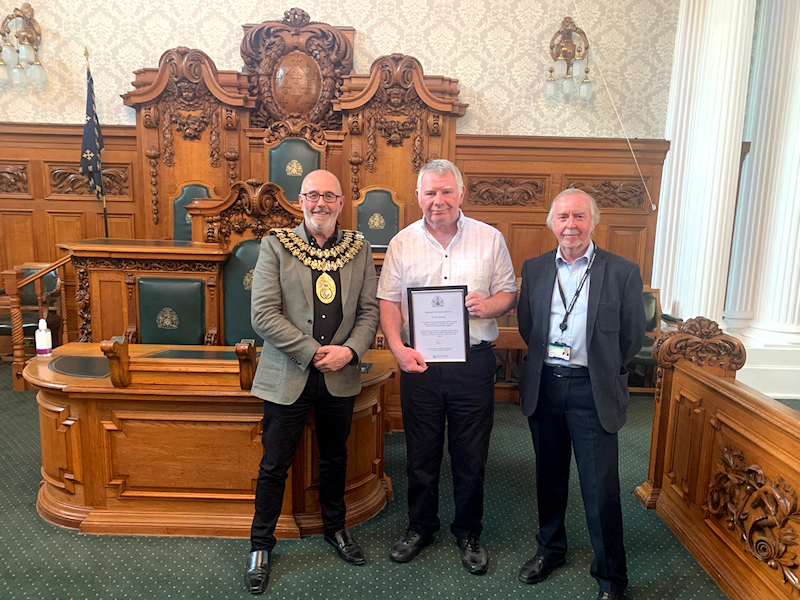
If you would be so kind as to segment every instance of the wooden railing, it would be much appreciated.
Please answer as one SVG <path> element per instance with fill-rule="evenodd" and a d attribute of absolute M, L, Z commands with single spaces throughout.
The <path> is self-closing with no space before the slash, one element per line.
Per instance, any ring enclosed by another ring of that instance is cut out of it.
<path fill-rule="evenodd" d="M 800 487 L 800 413 L 735 380 L 735 372 L 745 364 L 745 348 L 739 340 L 722 332 L 716 323 L 700 316 L 657 338 L 653 351 L 658 368 L 648 479 L 634 493 L 644 507 L 654 509 L 731 599 L 796 598 L 800 595 L 800 567 L 797 556 L 797 539 L 800 535 L 800 507 L 797 500 Z"/>
<path fill-rule="evenodd" d="M 7 308 L 10 312 L 12 331 L 13 360 L 12 369 L 13 389 L 18 390 L 25 390 L 25 384 L 22 374 L 26 361 L 24 342 L 23 320 L 21 300 L 21 291 L 27 285 L 33 283 L 37 298 L 38 312 L 39 318 L 46 318 L 49 307 L 48 298 L 44 292 L 42 278 L 55 269 L 61 284 L 59 288 L 59 305 L 62 311 L 60 338 L 62 343 L 68 342 L 67 318 L 63 312 L 66 305 L 66 291 L 63 283 L 65 279 L 65 264 L 71 261 L 71 256 L 67 255 L 55 262 L 42 267 L 34 273 L 23 278 L 24 271 L 18 268 L 3 271 L 2 274 L 5 291 L 0 301 L 0 306 Z"/>

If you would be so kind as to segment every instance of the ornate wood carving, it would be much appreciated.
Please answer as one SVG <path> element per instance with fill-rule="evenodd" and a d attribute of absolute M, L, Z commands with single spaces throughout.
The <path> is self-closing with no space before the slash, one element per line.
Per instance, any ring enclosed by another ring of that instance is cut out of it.
<path fill-rule="evenodd" d="M 53 193 L 60 194 L 87 195 L 95 195 L 89 188 L 87 178 L 81 174 L 78 165 L 53 165 L 50 169 L 50 186 Z M 103 168 L 102 175 L 106 196 L 129 196 L 129 177 L 127 167 Z"/>
<path fill-rule="evenodd" d="M 354 142 L 354 149 L 349 158 L 349 162 L 351 171 L 351 199 L 354 201 L 360 197 L 359 178 L 359 173 L 360 167 L 363 162 L 363 159 L 359 153 Z"/>
<path fill-rule="evenodd" d="M 251 118 L 252 126 L 266 128 L 278 121 L 283 121 L 292 116 L 317 125 L 323 129 L 341 129 L 341 114 L 332 110 L 332 102 L 340 93 L 343 76 L 352 70 L 353 56 L 351 43 L 338 29 L 322 23 L 312 23 L 308 14 L 301 9 L 293 8 L 285 12 L 282 21 L 267 21 L 247 31 L 241 45 L 241 53 L 250 80 L 250 95 L 257 97 L 256 109 Z"/>
<path fill-rule="evenodd" d="M 231 185 L 236 182 L 237 176 L 237 165 L 239 158 L 239 152 L 234 148 L 230 148 L 225 152 L 224 157 L 228 163 L 229 175 L 229 180 Z"/>
<path fill-rule="evenodd" d="M 216 294 L 218 283 L 218 277 L 215 275 L 211 275 L 206 280 L 206 286 L 209 292 L 210 306 L 212 307 L 216 306 Z M 218 328 L 216 322 L 216 318 L 212 319 L 213 325 L 207 330 L 204 341 L 205 345 L 218 345 L 219 341 Z"/>
<path fill-rule="evenodd" d="M 73 265 L 77 259 L 81 261 L 82 266 L 94 270 L 103 269 L 117 271 L 145 271 L 168 272 L 175 271 L 205 273 L 209 272 L 218 273 L 221 269 L 220 263 L 212 261 L 186 260 L 143 259 L 111 258 L 100 258 L 89 257 L 85 258 L 73 258 Z"/>
<path fill-rule="evenodd" d="M 287 209 L 288 204 L 280 187 L 270 182 L 265 183 L 258 180 L 249 180 L 245 182 L 237 182 L 233 187 L 231 192 L 235 199 L 230 205 L 218 213 L 205 216 L 205 243 L 219 243 L 226 247 L 230 245 L 231 233 L 242 234 L 249 230 L 255 239 L 261 239 L 272 227 L 295 227 L 303 220 L 300 212 L 294 213 Z"/>
<path fill-rule="evenodd" d="M 681 358 L 702 367 L 716 367 L 724 371 L 735 371 L 743 368 L 746 358 L 745 346 L 736 338 L 723 333 L 716 322 L 704 317 L 696 317 L 683 323 L 677 331 L 666 332 L 658 337 L 654 343 L 653 354 L 660 367 L 670 367 Z"/>
<path fill-rule="evenodd" d="M 706 508 L 712 516 L 725 520 L 728 529 L 735 532 L 752 557 L 781 573 L 784 582 L 800 591 L 800 579 L 798 572 L 797 553 L 789 548 L 797 545 L 798 531 L 791 524 L 800 522 L 797 493 L 780 476 L 773 484 L 758 464 L 747 466 L 743 453 L 737 448 L 727 445 L 722 448 L 721 462 L 709 488 Z"/>
<path fill-rule="evenodd" d="M 366 167 L 371 172 L 375 172 L 377 165 L 377 141 L 378 135 L 384 138 L 386 144 L 395 147 L 401 147 L 406 139 L 411 139 L 412 147 L 412 171 L 416 173 L 424 163 L 423 156 L 423 125 L 428 122 L 425 118 L 426 107 L 416 91 L 413 71 L 419 68 L 419 63 L 414 59 L 401 54 L 395 54 L 378 59 L 377 64 L 380 74 L 380 84 L 375 95 L 367 104 L 365 108 L 367 137 L 366 152 Z"/>
<path fill-rule="evenodd" d="M 166 166 L 174 166 L 173 128 L 187 141 L 199 140 L 204 130 L 209 129 L 210 161 L 212 167 L 219 167 L 221 163 L 220 154 L 220 133 L 219 112 L 220 102 L 209 90 L 203 75 L 203 63 L 210 63 L 208 56 L 203 52 L 183 47 L 178 47 L 163 54 L 159 62 L 160 69 L 166 65 L 169 71 L 166 87 L 158 102 L 158 112 L 162 137 L 163 161 Z"/>
<path fill-rule="evenodd" d="M 286 119 L 272 123 L 267 129 L 265 138 L 265 143 L 273 143 L 289 137 L 303 138 L 312 143 L 323 146 L 327 144 L 324 131 L 320 126 L 302 119 L 296 116 L 291 116 Z"/>
<path fill-rule="evenodd" d="M 494 206 L 506 207 L 511 206 L 529 206 L 542 205 L 546 181 L 544 178 L 538 179 L 522 179 L 506 177 L 502 177 L 491 180 L 470 179 L 468 184 L 469 196 L 469 204 L 473 205 Z"/>
<path fill-rule="evenodd" d="M 160 151 L 155 147 L 150 147 L 145 153 L 149 163 L 150 169 L 151 208 L 153 223 L 155 225 L 159 224 L 159 211 L 158 188 L 158 159 L 160 156 Z"/>
<path fill-rule="evenodd" d="M 21 194 L 28 194 L 28 182 L 27 165 L 23 164 L 22 165 L 9 164 L 5 165 L 0 165 L 0 193 Z"/>
<path fill-rule="evenodd" d="M 629 180 L 615 181 L 604 179 L 605 180 L 591 182 L 587 181 L 571 181 L 568 187 L 579 189 L 593 196 L 600 208 L 615 208 L 634 209 L 643 207 L 646 194 L 644 186 L 641 181 L 633 181 Z"/>
<path fill-rule="evenodd" d="M 72 256 L 72 263 L 75 269 L 76 279 L 76 304 L 79 321 L 78 342 L 92 342 L 91 314 L 91 305 L 89 295 L 89 279 L 87 267 L 85 259 Z"/>

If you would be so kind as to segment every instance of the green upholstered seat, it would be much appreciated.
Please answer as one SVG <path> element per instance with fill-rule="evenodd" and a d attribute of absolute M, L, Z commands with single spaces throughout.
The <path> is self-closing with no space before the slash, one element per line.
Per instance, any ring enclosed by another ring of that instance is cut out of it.
<path fill-rule="evenodd" d="M 234 345 L 244 339 L 255 339 L 257 347 L 263 345 L 263 340 L 256 335 L 252 328 L 250 315 L 251 295 L 253 272 L 259 253 L 260 241 L 253 239 L 248 239 L 237 244 L 233 249 L 223 269 L 224 335 L 224 344 L 230 346 Z"/>
<path fill-rule="evenodd" d="M 300 138 L 288 138 L 269 150 L 269 181 L 279 185 L 284 191 L 287 199 L 292 202 L 296 202 L 300 191 L 303 178 L 310 172 L 319 169 L 321 164 L 321 152 L 313 147 L 305 140 Z"/>
<path fill-rule="evenodd" d="M 203 344 L 205 340 L 205 296 L 203 279 L 183 278 L 139 277 L 138 285 L 139 342 L 146 344 L 172 344 L 195 345 Z"/>
<path fill-rule="evenodd" d="M 357 219 L 356 228 L 363 233 L 372 246 L 384 250 L 390 241 L 399 230 L 399 219 L 400 213 L 398 204 L 394 200 L 390 191 L 382 189 L 371 189 L 365 192 L 364 200 L 357 208 Z"/>
<path fill-rule="evenodd" d="M 186 206 L 191 203 L 194 199 L 201 198 L 210 198 L 208 187 L 198 184 L 187 184 L 182 187 L 180 195 L 173 200 L 173 240 L 191 240 L 191 221 L 189 213 L 186 210 Z"/>

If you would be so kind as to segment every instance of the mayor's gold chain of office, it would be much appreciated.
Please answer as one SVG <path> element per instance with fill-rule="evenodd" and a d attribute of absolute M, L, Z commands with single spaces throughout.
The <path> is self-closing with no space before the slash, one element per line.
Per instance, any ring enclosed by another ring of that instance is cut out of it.
<path fill-rule="evenodd" d="M 315 248 L 298 236 L 291 228 L 275 228 L 270 231 L 288 251 L 305 265 L 315 270 L 326 272 L 338 270 L 358 254 L 363 245 L 364 236 L 360 231 L 342 230 L 343 239 L 332 248 L 326 249 Z"/>

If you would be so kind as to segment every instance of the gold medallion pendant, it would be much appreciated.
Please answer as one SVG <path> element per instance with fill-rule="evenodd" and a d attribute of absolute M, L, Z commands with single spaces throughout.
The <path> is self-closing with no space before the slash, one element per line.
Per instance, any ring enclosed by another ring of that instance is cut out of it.
<path fill-rule="evenodd" d="M 336 293 L 336 286 L 332 277 L 326 273 L 324 271 L 318 278 L 316 282 L 316 294 L 318 298 L 322 303 L 327 304 L 331 303 L 335 299 Z"/>

